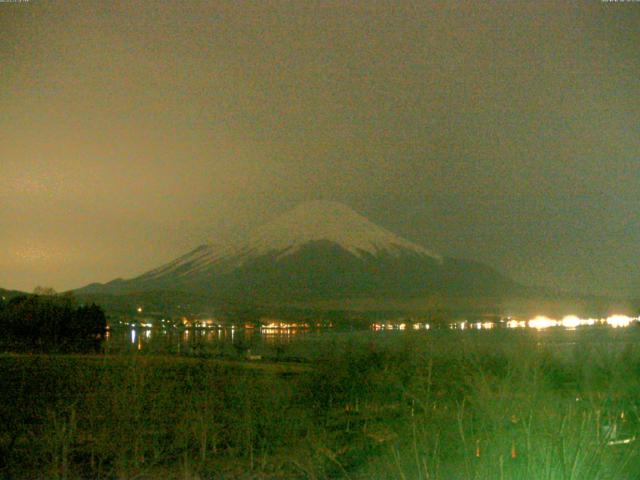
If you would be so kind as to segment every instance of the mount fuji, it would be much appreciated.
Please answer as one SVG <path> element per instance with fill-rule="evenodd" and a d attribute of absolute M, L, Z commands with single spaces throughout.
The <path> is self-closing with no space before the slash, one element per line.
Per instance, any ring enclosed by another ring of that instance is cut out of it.
<path fill-rule="evenodd" d="M 498 295 L 509 293 L 521 288 L 518 284 L 486 265 L 476 262 L 443 257 L 422 246 L 401 237 L 373 223 L 347 206 L 336 202 L 315 201 L 302 204 L 257 229 L 242 242 L 232 245 L 201 245 L 190 252 L 160 267 L 128 280 L 119 279 L 103 284 L 92 284 L 76 291 L 80 293 L 103 293 L 120 294 L 155 291 L 179 291 L 204 294 L 220 301 L 275 301 L 365 297 L 388 298 L 426 295 L 434 293 L 465 296 Z"/>

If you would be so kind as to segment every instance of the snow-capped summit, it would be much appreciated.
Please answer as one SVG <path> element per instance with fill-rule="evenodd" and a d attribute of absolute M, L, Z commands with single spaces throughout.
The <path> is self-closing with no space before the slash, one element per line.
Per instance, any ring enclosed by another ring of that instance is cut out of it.
<path fill-rule="evenodd" d="M 250 251 L 254 254 L 264 254 L 275 251 L 282 252 L 282 256 L 293 254 L 308 242 L 321 241 L 333 242 L 358 257 L 365 253 L 376 255 L 383 251 L 394 256 L 403 250 L 436 258 L 440 258 L 421 246 L 407 240 L 373 223 L 344 204 L 331 201 L 312 201 L 298 206 L 257 229 L 244 246 L 243 250 Z"/>

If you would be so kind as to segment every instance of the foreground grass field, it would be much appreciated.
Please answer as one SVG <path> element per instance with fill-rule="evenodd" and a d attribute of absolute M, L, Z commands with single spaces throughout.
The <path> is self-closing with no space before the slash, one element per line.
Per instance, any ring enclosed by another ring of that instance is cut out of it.
<path fill-rule="evenodd" d="M 546 348 L 535 335 L 500 336 L 481 342 L 454 333 L 439 335 L 399 335 L 382 342 L 356 336 L 329 342 L 304 363 L 250 362 L 172 355 L 0 355 L 0 478 L 46 478 L 303 479 L 345 478 L 350 479 L 640 479 L 640 440 L 633 439 L 640 430 L 640 349 L 634 344 L 578 343 L 562 350 Z"/>

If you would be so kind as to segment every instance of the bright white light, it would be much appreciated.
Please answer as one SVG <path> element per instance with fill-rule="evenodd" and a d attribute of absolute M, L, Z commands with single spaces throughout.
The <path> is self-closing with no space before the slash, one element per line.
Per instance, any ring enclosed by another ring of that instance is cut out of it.
<path fill-rule="evenodd" d="M 545 316 L 538 316 L 533 319 L 529 320 L 528 325 L 530 328 L 541 329 L 545 329 L 550 327 L 554 327 L 558 325 L 558 322 Z"/>
<path fill-rule="evenodd" d="M 612 315 L 607 318 L 606 321 L 607 324 L 615 328 L 621 327 L 625 327 L 629 326 L 634 319 L 630 317 L 623 315 Z"/>
<path fill-rule="evenodd" d="M 142 313 L 143 310 L 142 307 L 137 307 L 137 311 L 138 313 Z"/>
<path fill-rule="evenodd" d="M 482 323 L 482 328 L 485 329 L 492 329 L 494 327 L 494 323 L 492 322 L 486 322 Z"/>
<path fill-rule="evenodd" d="M 571 329 L 580 326 L 594 326 L 597 322 L 596 320 L 591 318 L 587 319 L 583 319 L 578 317 L 574 315 L 568 315 L 563 318 L 560 323 L 563 327 Z"/>
<path fill-rule="evenodd" d="M 135 329 L 132 329 L 131 332 L 131 341 L 134 345 L 135 344 L 136 338 L 136 333 Z"/>
<path fill-rule="evenodd" d="M 526 322 L 525 321 L 521 321 L 511 320 L 507 322 L 507 327 L 510 328 L 523 328 L 526 326 Z"/>
<path fill-rule="evenodd" d="M 566 328 L 575 328 L 583 324 L 583 320 L 574 315 L 569 315 L 564 317 L 561 321 L 561 325 Z"/>

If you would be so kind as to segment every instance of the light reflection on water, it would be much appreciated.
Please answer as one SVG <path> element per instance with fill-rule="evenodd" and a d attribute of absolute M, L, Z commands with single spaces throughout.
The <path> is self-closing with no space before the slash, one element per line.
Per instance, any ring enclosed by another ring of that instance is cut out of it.
<path fill-rule="evenodd" d="M 639 318 L 622 315 L 612 315 L 606 318 L 581 318 L 575 315 L 568 315 L 558 319 L 541 315 L 527 320 L 511 318 L 492 321 L 473 321 L 461 320 L 454 322 L 435 324 L 423 322 L 373 322 L 366 327 L 341 329 L 325 328 L 309 328 L 305 323 L 300 327 L 287 325 L 286 327 L 246 328 L 236 326 L 208 328 L 175 328 L 136 326 L 121 330 L 119 334 L 115 331 L 107 337 L 107 342 L 115 344 L 124 340 L 137 350 L 141 350 L 153 342 L 163 342 L 167 345 L 179 345 L 188 346 L 208 344 L 229 344 L 249 351 L 257 345 L 269 346 L 277 349 L 304 338 L 327 338 L 327 334 L 336 334 L 364 332 L 368 330 L 375 335 L 410 332 L 424 333 L 448 331 L 458 332 L 487 331 L 528 330 L 536 332 L 545 331 L 574 331 L 592 327 L 617 329 L 627 327 L 637 323 Z"/>
<path fill-rule="evenodd" d="M 290 344 L 297 338 L 307 335 L 310 331 L 306 329 L 261 329 L 232 327 L 222 328 L 207 328 L 173 329 L 135 326 L 120 330 L 112 330 L 106 338 L 107 342 L 115 345 L 126 339 L 125 343 L 132 345 L 134 349 L 141 350 L 150 343 L 164 341 L 168 344 L 176 345 L 227 344 L 250 345 L 258 343 L 274 346 Z M 316 335 L 322 335 L 323 331 L 315 328 L 311 334 Z"/>

